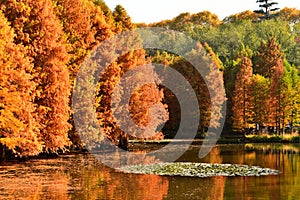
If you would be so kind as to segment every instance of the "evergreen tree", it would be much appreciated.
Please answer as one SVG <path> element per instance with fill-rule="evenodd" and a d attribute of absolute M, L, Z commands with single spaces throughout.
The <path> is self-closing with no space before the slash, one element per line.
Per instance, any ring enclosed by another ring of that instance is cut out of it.
<path fill-rule="evenodd" d="M 270 19 L 278 15 L 280 13 L 276 13 L 274 12 L 278 10 L 281 8 L 272 8 L 273 6 L 278 4 L 277 2 L 273 2 L 273 0 L 257 0 L 256 2 L 260 4 L 259 7 L 262 9 L 258 10 L 256 10 L 253 12 L 264 15 L 259 17 L 261 19 Z"/>

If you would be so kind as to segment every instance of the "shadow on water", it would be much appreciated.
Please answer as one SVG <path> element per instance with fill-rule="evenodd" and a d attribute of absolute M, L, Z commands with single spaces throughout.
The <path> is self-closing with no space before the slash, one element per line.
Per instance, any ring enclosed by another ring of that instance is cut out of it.
<path fill-rule="evenodd" d="M 283 172 L 278 176 L 252 177 L 222 177 L 202 178 L 180 177 L 172 177 L 152 175 L 146 175 L 126 174 L 107 167 L 98 162 L 92 155 L 88 154 L 63 155 L 58 158 L 48 159 L 37 159 L 26 161 L 21 163 L 13 162 L 0 163 L 0 199 L 112 199 L 192 199 L 286 199 L 297 199 L 300 195 L 300 146 L 294 145 L 255 144 L 241 145 L 219 145 L 212 149 L 209 155 L 201 159 L 198 157 L 199 145 L 192 145 L 188 151 L 177 160 L 183 162 L 231 163 L 253 165 L 277 169 Z M 180 143 L 171 148 L 171 152 L 166 152 L 166 155 L 177 152 L 175 150 L 180 148 Z"/>

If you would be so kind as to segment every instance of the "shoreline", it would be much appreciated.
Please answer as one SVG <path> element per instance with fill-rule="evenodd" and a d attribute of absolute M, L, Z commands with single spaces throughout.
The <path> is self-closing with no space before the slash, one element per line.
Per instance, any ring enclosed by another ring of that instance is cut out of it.
<path fill-rule="evenodd" d="M 262 136 L 256 136 L 252 137 L 222 137 L 215 143 L 218 144 L 229 144 L 258 143 L 282 143 L 286 144 L 288 143 L 295 144 L 300 144 L 299 140 L 300 136 L 296 136 L 289 139 L 282 138 L 282 136 L 274 136 L 270 137 Z M 128 143 L 131 144 L 168 144 L 171 142 L 174 144 L 183 144 L 187 143 L 192 144 L 202 144 L 204 140 L 205 139 L 164 139 L 162 140 L 129 140 Z"/>
<path fill-rule="evenodd" d="M 294 136 L 298 139 L 294 140 L 282 139 L 282 136 L 270 136 L 267 138 L 264 134 L 263 136 L 245 137 L 221 137 L 216 143 L 216 145 L 221 144 L 253 144 L 257 143 L 257 144 L 261 143 L 270 144 L 289 144 L 300 145 L 300 136 Z M 167 145 L 172 142 L 172 145 L 181 144 L 198 145 L 202 145 L 205 139 L 165 139 L 161 140 L 128 140 L 128 151 L 144 150 L 148 150 L 154 146 L 162 146 Z M 65 155 L 84 154 L 89 154 L 89 151 L 85 149 L 71 149 L 67 151 L 62 153 L 53 153 L 49 154 L 43 153 L 39 155 L 34 156 L 22 157 L 9 157 L 4 159 L 0 159 L 0 167 L 1 163 L 10 162 L 22 162 L 34 159 L 49 159 L 58 158 Z"/>

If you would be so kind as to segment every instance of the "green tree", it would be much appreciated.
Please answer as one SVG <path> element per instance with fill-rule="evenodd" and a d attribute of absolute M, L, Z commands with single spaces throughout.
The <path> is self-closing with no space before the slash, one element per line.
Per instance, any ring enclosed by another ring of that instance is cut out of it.
<path fill-rule="evenodd" d="M 299 122 L 299 87 L 300 79 L 298 74 L 298 70 L 295 67 L 291 66 L 285 59 L 284 64 L 284 72 L 281 78 L 280 83 L 280 109 L 279 118 L 281 123 L 282 133 L 284 133 L 284 130 L 286 126 L 290 124 L 292 129 L 293 129 L 293 124 Z"/>
<path fill-rule="evenodd" d="M 256 10 L 253 12 L 264 15 L 259 17 L 261 19 L 269 19 L 274 17 L 278 15 L 279 14 L 274 12 L 278 10 L 281 8 L 272 8 L 273 6 L 278 4 L 277 2 L 273 2 L 273 0 L 258 0 L 255 2 L 259 3 L 259 7 L 261 8 L 260 10 Z"/>
<path fill-rule="evenodd" d="M 254 123 L 261 131 L 261 127 L 267 124 L 270 124 L 269 118 L 270 108 L 270 90 L 271 84 L 270 79 L 257 74 L 256 74 L 252 76 L 251 96 L 251 103 L 252 105 L 251 110 L 253 115 L 252 116 L 252 123 Z"/>

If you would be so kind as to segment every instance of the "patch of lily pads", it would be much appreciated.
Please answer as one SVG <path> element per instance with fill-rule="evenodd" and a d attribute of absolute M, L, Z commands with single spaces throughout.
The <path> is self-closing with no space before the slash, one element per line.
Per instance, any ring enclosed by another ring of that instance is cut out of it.
<path fill-rule="evenodd" d="M 161 163 L 142 165 L 137 165 L 125 166 L 118 169 L 126 173 L 143 174 L 152 174 L 166 176 L 176 176 L 199 177 L 203 177 L 224 176 L 258 176 L 275 175 L 279 175 L 280 171 L 268 168 L 262 168 L 257 166 L 253 166 L 233 164 L 220 164 L 200 163 L 178 162 L 176 163 Z"/>

